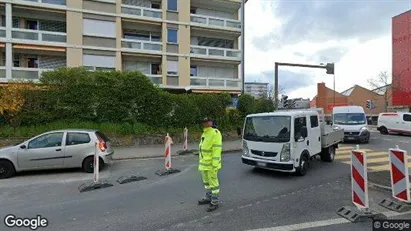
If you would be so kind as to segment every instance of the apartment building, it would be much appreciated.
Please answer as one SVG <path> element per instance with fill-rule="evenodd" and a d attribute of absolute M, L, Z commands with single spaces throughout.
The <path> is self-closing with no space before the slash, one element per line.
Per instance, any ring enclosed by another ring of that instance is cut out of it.
<path fill-rule="evenodd" d="M 264 98 L 268 97 L 268 83 L 256 82 L 245 82 L 245 93 L 249 94 L 255 98 L 259 98 L 264 97 Z"/>
<path fill-rule="evenodd" d="M 166 89 L 178 89 L 201 93 L 208 92 L 228 92 L 232 94 L 240 94 L 241 86 L 239 67 L 241 60 L 241 53 L 239 49 L 239 39 L 241 35 L 241 24 L 239 20 L 239 12 L 242 0 L 0 0 L 0 82 L 27 79 L 37 81 L 43 72 L 61 67 L 76 67 L 83 66 L 91 70 L 137 70 L 147 75 L 154 84 Z"/>

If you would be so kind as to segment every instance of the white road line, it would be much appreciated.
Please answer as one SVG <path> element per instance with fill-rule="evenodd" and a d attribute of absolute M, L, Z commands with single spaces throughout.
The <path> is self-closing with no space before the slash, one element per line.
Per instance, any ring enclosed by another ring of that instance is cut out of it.
<path fill-rule="evenodd" d="M 326 226 L 342 224 L 347 223 L 352 223 L 348 220 L 343 218 L 337 218 L 335 219 L 331 219 L 319 221 L 301 223 L 297 224 L 282 226 L 273 227 L 269 228 L 261 229 L 248 230 L 251 231 L 285 231 L 300 230 L 304 229 L 322 227 Z M 392 211 L 381 213 L 385 215 L 385 216 L 390 217 L 401 215 L 411 214 L 411 211 L 406 212 L 402 213 L 399 213 Z"/>
<path fill-rule="evenodd" d="M 401 140 L 397 142 L 405 143 L 409 143 L 409 141 Z"/>

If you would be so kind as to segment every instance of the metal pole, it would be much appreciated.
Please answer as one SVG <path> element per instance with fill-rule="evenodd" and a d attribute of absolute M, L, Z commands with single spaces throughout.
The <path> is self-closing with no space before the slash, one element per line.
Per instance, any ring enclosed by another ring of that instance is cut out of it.
<path fill-rule="evenodd" d="M 245 1 L 247 0 L 242 0 L 241 3 L 241 85 L 242 83 L 241 90 L 241 94 L 244 94 L 245 90 L 245 48 Z"/>
<path fill-rule="evenodd" d="M 276 104 L 278 109 L 278 97 L 279 93 L 278 90 L 279 92 L 278 79 L 278 64 L 276 61 L 275 63 L 274 80 L 274 101 Z"/>
<path fill-rule="evenodd" d="M 334 87 L 333 91 L 334 90 L 333 95 L 333 99 L 334 103 L 333 101 L 333 107 L 335 107 L 336 94 L 334 93 L 336 93 L 335 84 L 335 74 L 333 74 L 333 89 Z"/>

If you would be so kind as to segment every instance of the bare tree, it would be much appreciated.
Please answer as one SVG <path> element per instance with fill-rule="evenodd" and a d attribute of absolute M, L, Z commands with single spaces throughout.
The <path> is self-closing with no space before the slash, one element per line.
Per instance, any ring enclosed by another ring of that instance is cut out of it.
<path fill-rule="evenodd" d="M 377 93 L 384 96 L 384 111 L 387 111 L 389 103 L 390 98 L 391 100 L 391 95 L 388 91 L 388 85 L 392 83 L 391 82 L 389 75 L 387 71 L 381 71 L 376 77 L 368 79 L 368 82 L 372 89 Z"/>
<path fill-rule="evenodd" d="M 272 100 L 274 104 L 275 108 L 277 108 L 277 106 L 279 99 L 276 100 L 274 99 L 275 95 L 275 90 L 273 85 L 269 83 L 267 92 L 268 94 L 268 98 Z M 278 89 L 278 96 L 281 96 L 279 95 L 284 94 L 285 90 L 282 86 L 279 86 Z"/>

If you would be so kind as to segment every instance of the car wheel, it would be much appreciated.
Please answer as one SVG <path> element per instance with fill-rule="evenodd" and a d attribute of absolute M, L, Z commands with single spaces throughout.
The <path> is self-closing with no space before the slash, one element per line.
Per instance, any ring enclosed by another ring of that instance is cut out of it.
<path fill-rule="evenodd" d="M 381 127 L 380 130 L 380 134 L 386 135 L 387 133 L 388 135 L 388 131 L 386 127 Z"/>
<path fill-rule="evenodd" d="M 323 150 L 320 156 L 322 161 L 327 162 L 333 162 L 333 161 L 335 157 L 335 147 L 333 146 L 328 147 L 330 148 L 324 149 Z"/>
<path fill-rule="evenodd" d="M 4 179 L 12 177 L 15 173 L 15 169 L 13 164 L 9 161 L 5 160 L 0 160 L 0 179 Z"/>
<path fill-rule="evenodd" d="M 88 173 L 93 173 L 94 171 L 94 156 L 90 156 L 86 158 L 85 158 L 82 165 L 83 170 Z M 99 163 L 99 171 L 103 168 L 104 164 L 102 160 L 100 158 Z"/>
<path fill-rule="evenodd" d="M 297 169 L 297 175 L 301 176 L 305 176 L 307 174 L 309 167 L 309 161 L 308 154 L 303 154 L 300 159 L 299 166 Z"/>

